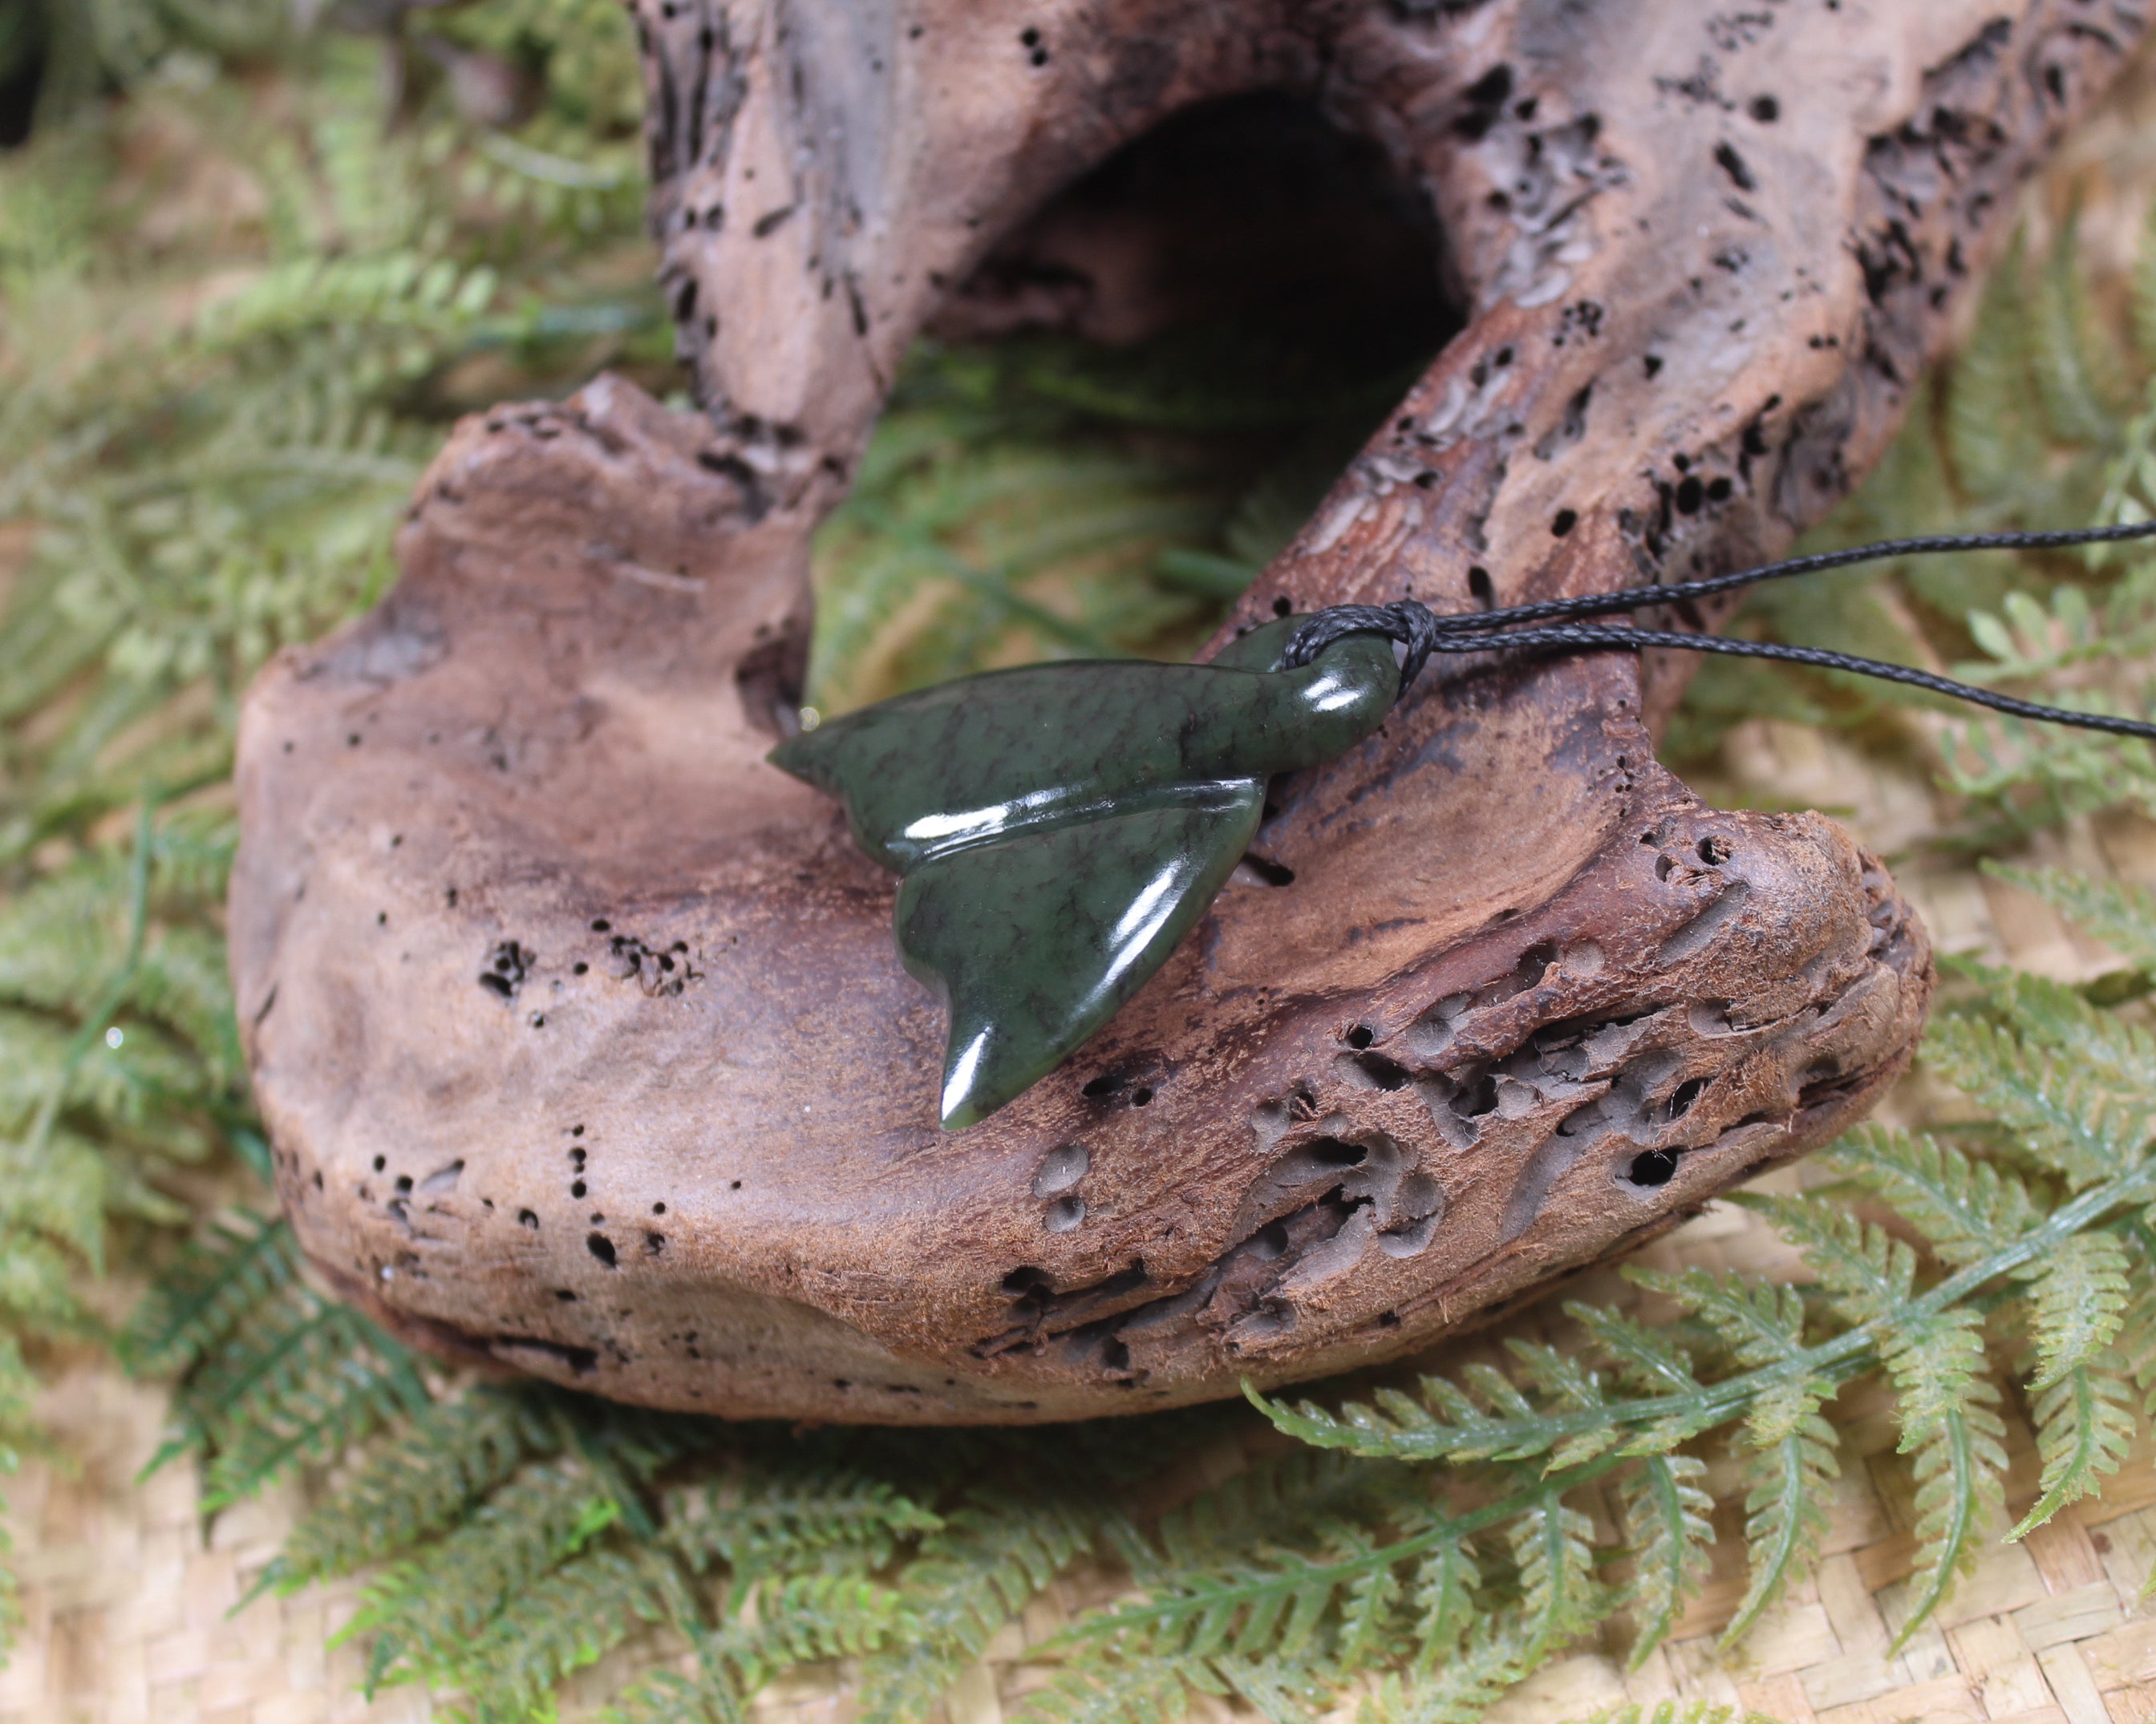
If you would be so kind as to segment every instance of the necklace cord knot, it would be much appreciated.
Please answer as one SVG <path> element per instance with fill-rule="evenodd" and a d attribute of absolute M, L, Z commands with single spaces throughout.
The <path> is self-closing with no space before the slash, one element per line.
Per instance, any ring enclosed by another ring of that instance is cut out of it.
<path fill-rule="evenodd" d="M 1345 605 L 1327 608 L 1314 613 L 1291 634 L 1281 654 L 1283 669 L 1301 668 L 1337 641 L 1355 634 L 1374 633 L 1386 636 L 1404 647 L 1398 700 L 1404 696 L 1439 644 L 1442 620 L 1419 600 L 1405 599 L 1383 606 Z"/>

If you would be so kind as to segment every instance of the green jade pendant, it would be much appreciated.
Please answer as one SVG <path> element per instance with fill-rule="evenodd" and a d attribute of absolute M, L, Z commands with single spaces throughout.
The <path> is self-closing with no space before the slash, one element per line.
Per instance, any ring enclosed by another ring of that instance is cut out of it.
<path fill-rule="evenodd" d="M 1138 990 L 1204 912 L 1255 834 L 1270 775 L 1332 760 L 1378 728 L 1400 690 L 1392 642 L 1368 633 L 1337 639 L 1300 669 L 1276 668 L 1300 617 L 1254 630 L 1205 665 L 1131 661 L 1062 662 L 984 674 L 891 699 L 802 732 L 771 752 L 773 764 L 842 800 L 862 850 L 901 876 L 894 921 L 898 952 L 908 972 L 941 994 L 950 1013 L 940 1110 L 942 1128 L 954 1131 L 983 1121 L 1059 1065 Z"/>

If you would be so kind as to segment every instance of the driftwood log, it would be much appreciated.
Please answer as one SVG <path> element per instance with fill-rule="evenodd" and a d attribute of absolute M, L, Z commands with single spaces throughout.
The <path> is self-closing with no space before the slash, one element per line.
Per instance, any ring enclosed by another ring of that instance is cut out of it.
<path fill-rule="evenodd" d="M 941 1014 L 893 955 L 891 880 L 852 848 L 837 808 L 762 763 L 799 695 L 810 530 L 842 493 L 903 350 L 930 323 L 1131 331 L 1248 282 L 1250 248 L 1192 252 L 1191 224 L 1086 196 L 1089 172 L 1171 118 L 1255 91 L 1282 92 L 1364 140 L 1433 208 L 1450 274 L 1409 291 L 1463 296 L 1466 321 L 1244 603 L 1240 619 L 1411 594 L 1454 608 L 1684 577 L 1777 552 L 1872 464 L 2000 233 L 2015 187 L 2120 61 L 2143 25 L 2126 0 L 639 0 L 663 272 L 702 413 L 670 413 L 619 380 L 464 423 L 428 475 L 398 543 L 403 578 L 373 613 L 267 670 L 247 704 L 238 768 L 245 839 L 231 897 L 234 974 L 285 1201 L 309 1258 L 339 1290 L 420 1345 L 660 1407 L 875 1421 L 1037 1421 L 1184 1403 L 1397 1356 L 1650 1234 L 1855 1120 L 1908 1059 L 1931 987 L 1927 939 L 1881 866 L 1826 818 L 1713 810 L 1656 763 L 1649 723 L 1682 671 L 1618 657 L 1442 667 L 1355 753 L 1280 785 L 1253 864 L 1141 996 L 1065 1069 L 983 1126 L 946 1137 L 935 1126 Z"/>

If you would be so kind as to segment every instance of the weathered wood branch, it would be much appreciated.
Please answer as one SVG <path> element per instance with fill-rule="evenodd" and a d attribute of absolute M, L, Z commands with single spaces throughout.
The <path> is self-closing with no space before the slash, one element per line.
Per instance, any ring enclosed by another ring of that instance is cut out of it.
<path fill-rule="evenodd" d="M 619 381 L 463 425 L 429 475 L 399 544 L 404 577 L 373 614 L 268 671 L 249 701 L 239 757 L 245 841 L 233 893 L 234 971 L 286 1206 L 315 1264 L 382 1320 L 428 1345 L 656 1405 L 868 1420 L 1036 1420 L 1186 1402 L 1396 1355 L 1666 1226 L 1732 1182 L 1818 1142 L 1861 1112 L 1908 1057 L 1931 984 L 1927 941 L 1881 867 L 1827 818 L 1712 810 L 1656 763 L 1646 718 L 1676 678 L 1618 658 L 1444 670 L 1353 755 L 1280 786 L 1255 870 L 1093 1046 L 988 1125 L 947 1139 L 935 1130 L 940 1013 L 892 954 L 890 881 L 852 849 L 836 808 L 764 765 L 804 641 L 808 535 L 844 489 L 901 352 L 932 318 L 1116 323 L 1130 309 L 1055 198 L 1119 147 L 1201 101 L 1285 89 L 1374 142 L 1431 200 L 1470 319 L 1245 603 L 1242 618 L 1409 593 L 1449 608 L 1675 579 L 1778 552 L 1878 456 L 1954 305 L 1996 249 L 2012 192 L 2143 28 L 2127 0 L 1963 0 L 1716 8 L 1670 0 L 1106 0 L 1015 6 L 978 0 L 640 0 L 664 274 L 705 413 L 670 414 Z M 1052 251 L 1064 271 L 1040 304 L 1018 264 Z"/>

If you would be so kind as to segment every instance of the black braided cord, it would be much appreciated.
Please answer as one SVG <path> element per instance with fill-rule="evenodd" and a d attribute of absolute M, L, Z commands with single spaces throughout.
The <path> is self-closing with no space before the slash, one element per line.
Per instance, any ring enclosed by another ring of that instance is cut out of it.
<path fill-rule="evenodd" d="M 1917 669 L 1819 649 L 1689 633 L 1585 625 L 1572 625 L 1502 633 L 1482 638 L 1464 634 L 1445 636 L 1435 650 L 1452 653 L 1528 648 L 1585 650 L 1657 647 L 1785 661 L 1825 670 L 1849 671 L 1927 690 L 2021 718 L 2061 724 L 2118 735 L 2156 740 L 2156 723 L 2097 713 L 2084 712 L 2033 702 Z"/>
<path fill-rule="evenodd" d="M 1419 601 L 1407 598 L 1383 607 L 1341 605 L 1316 612 L 1291 636 L 1281 658 L 1285 668 L 1305 664 L 1332 643 L 1352 634 L 1380 633 L 1404 646 L 1399 692 L 1403 698 L 1433 653 L 1632 649 L 1656 647 L 1779 660 L 1897 682 L 2019 717 L 2156 741 L 2156 723 L 2043 705 L 1909 667 L 1825 649 L 1685 632 L 1594 626 L 1516 629 L 1510 624 L 1614 613 L 1722 593 L 1758 582 L 1902 556 L 1996 549 L 2047 549 L 2156 536 L 2156 521 L 2103 528 L 1933 536 L 1892 541 L 1784 561 L 1694 582 L 1549 601 L 1491 611 L 1439 616 Z"/>

